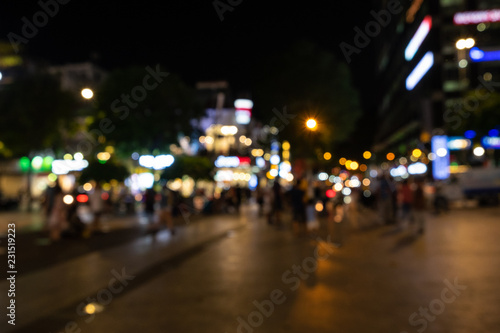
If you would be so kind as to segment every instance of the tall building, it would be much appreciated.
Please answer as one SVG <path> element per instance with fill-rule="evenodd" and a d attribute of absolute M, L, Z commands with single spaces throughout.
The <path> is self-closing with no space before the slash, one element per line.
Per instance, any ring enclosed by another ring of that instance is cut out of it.
<path fill-rule="evenodd" d="M 376 136 L 374 151 L 383 159 L 389 151 L 399 156 L 408 156 L 413 149 L 418 148 L 430 153 L 432 137 L 440 135 L 463 136 L 466 129 L 473 130 L 479 136 L 488 134 L 488 130 L 494 130 L 500 123 L 491 123 L 491 128 L 467 128 L 470 124 L 469 117 L 478 107 L 478 103 L 496 92 L 500 92 L 500 75 L 500 0 L 449 0 L 431 1 L 415 0 L 409 3 L 401 2 L 403 10 L 394 15 L 387 26 L 381 28 L 381 37 L 376 39 L 379 51 L 377 62 L 380 101 L 378 111 L 381 125 Z M 382 1 L 379 11 L 385 9 L 391 1 Z M 470 137 L 467 149 L 471 148 L 475 143 Z"/>

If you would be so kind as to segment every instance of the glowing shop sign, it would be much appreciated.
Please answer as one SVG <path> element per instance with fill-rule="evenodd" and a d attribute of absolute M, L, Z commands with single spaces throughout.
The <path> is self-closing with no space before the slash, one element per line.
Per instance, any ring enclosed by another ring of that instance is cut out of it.
<path fill-rule="evenodd" d="M 434 136 L 431 141 L 431 145 L 432 151 L 435 155 L 432 166 L 433 166 L 433 177 L 438 180 L 443 180 L 448 178 L 450 173 L 449 168 L 450 160 L 448 146 L 448 140 L 447 136 Z"/>
<path fill-rule="evenodd" d="M 406 80 L 406 87 L 409 91 L 413 89 L 419 82 L 422 78 L 429 70 L 433 66 L 434 62 L 434 57 L 433 53 L 429 50 L 424 56 L 409 75 Z"/>
<path fill-rule="evenodd" d="M 139 164 L 144 167 L 157 170 L 161 170 L 166 168 L 172 165 L 175 160 L 173 156 L 169 154 L 167 155 L 159 155 L 155 156 L 151 155 L 143 155 L 139 157 Z"/>
<path fill-rule="evenodd" d="M 221 168 L 225 167 L 228 168 L 232 168 L 237 167 L 241 165 L 250 164 L 250 158 L 248 157 L 228 156 L 218 156 L 214 163 L 216 167 Z"/>
<path fill-rule="evenodd" d="M 239 99 L 235 100 L 234 105 L 236 110 L 235 111 L 236 123 L 246 125 L 244 124 L 249 124 L 251 119 L 251 111 L 253 107 L 253 103 L 251 100 L 245 99 Z"/>
<path fill-rule="evenodd" d="M 461 150 L 466 149 L 471 147 L 471 142 L 469 139 L 465 139 L 460 137 L 450 137 L 448 140 L 448 149 L 451 150 Z"/>
<path fill-rule="evenodd" d="M 474 47 L 470 49 L 469 55 L 470 57 L 473 62 L 480 62 L 495 61 L 499 61 L 500 59 L 500 50 L 490 50 L 488 51 L 479 49 L 478 47 Z"/>
<path fill-rule="evenodd" d="M 498 137 L 486 136 L 482 138 L 482 146 L 487 149 L 500 149 L 500 137 Z"/>
<path fill-rule="evenodd" d="M 411 175 L 425 174 L 427 171 L 427 167 L 424 163 L 420 162 L 415 163 L 411 164 L 408 167 L 408 173 Z"/>
<path fill-rule="evenodd" d="M 88 167 L 89 164 L 87 160 L 54 160 L 52 163 L 52 173 L 59 175 L 67 174 L 72 171 L 80 171 L 87 167 Z"/>
<path fill-rule="evenodd" d="M 491 22 L 500 22 L 500 9 L 492 9 L 490 10 L 476 11 L 460 12 L 455 14 L 453 20 L 455 25 L 466 25 L 482 23 Z"/>
<path fill-rule="evenodd" d="M 424 19 L 417 30 L 414 36 L 413 36 L 405 50 L 405 59 L 408 61 L 412 60 L 414 56 L 430 31 L 432 24 L 432 17 L 429 15 L 424 18 Z"/>

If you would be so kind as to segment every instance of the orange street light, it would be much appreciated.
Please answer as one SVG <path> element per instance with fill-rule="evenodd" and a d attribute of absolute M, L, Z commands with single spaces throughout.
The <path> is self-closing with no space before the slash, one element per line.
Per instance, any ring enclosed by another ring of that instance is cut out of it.
<path fill-rule="evenodd" d="M 306 122 L 306 127 L 311 130 L 316 130 L 317 126 L 317 121 L 315 119 L 311 118 L 309 118 Z"/>

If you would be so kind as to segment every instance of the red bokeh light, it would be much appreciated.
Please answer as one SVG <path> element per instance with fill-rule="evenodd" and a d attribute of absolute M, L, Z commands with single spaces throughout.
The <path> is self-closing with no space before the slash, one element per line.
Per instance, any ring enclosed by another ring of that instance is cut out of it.
<path fill-rule="evenodd" d="M 334 190 L 330 189 L 329 188 L 326 192 L 326 196 L 329 198 L 334 198 L 336 196 L 336 192 Z"/>
<path fill-rule="evenodd" d="M 79 194 L 78 196 L 77 194 L 76 201 L 80 203 L 84 203 L 88 202 L 88 196 L 85 194 Z"/>

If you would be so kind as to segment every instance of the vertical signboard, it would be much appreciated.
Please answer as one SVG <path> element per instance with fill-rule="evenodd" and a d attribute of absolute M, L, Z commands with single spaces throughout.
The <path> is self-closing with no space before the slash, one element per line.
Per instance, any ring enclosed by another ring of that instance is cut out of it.
<path fill-rule="evenodd" d="M 435 136 L 432 138 L 431 145 L 432 151 L 434 155 L 433 166 L 433 175 L 434 179 L 439 180 L 443 180 L 448 178 L 450 173 L 449 168 L 450 163 L 450 159 L 448 145 L 448 140 L 447 136 Z"/>

